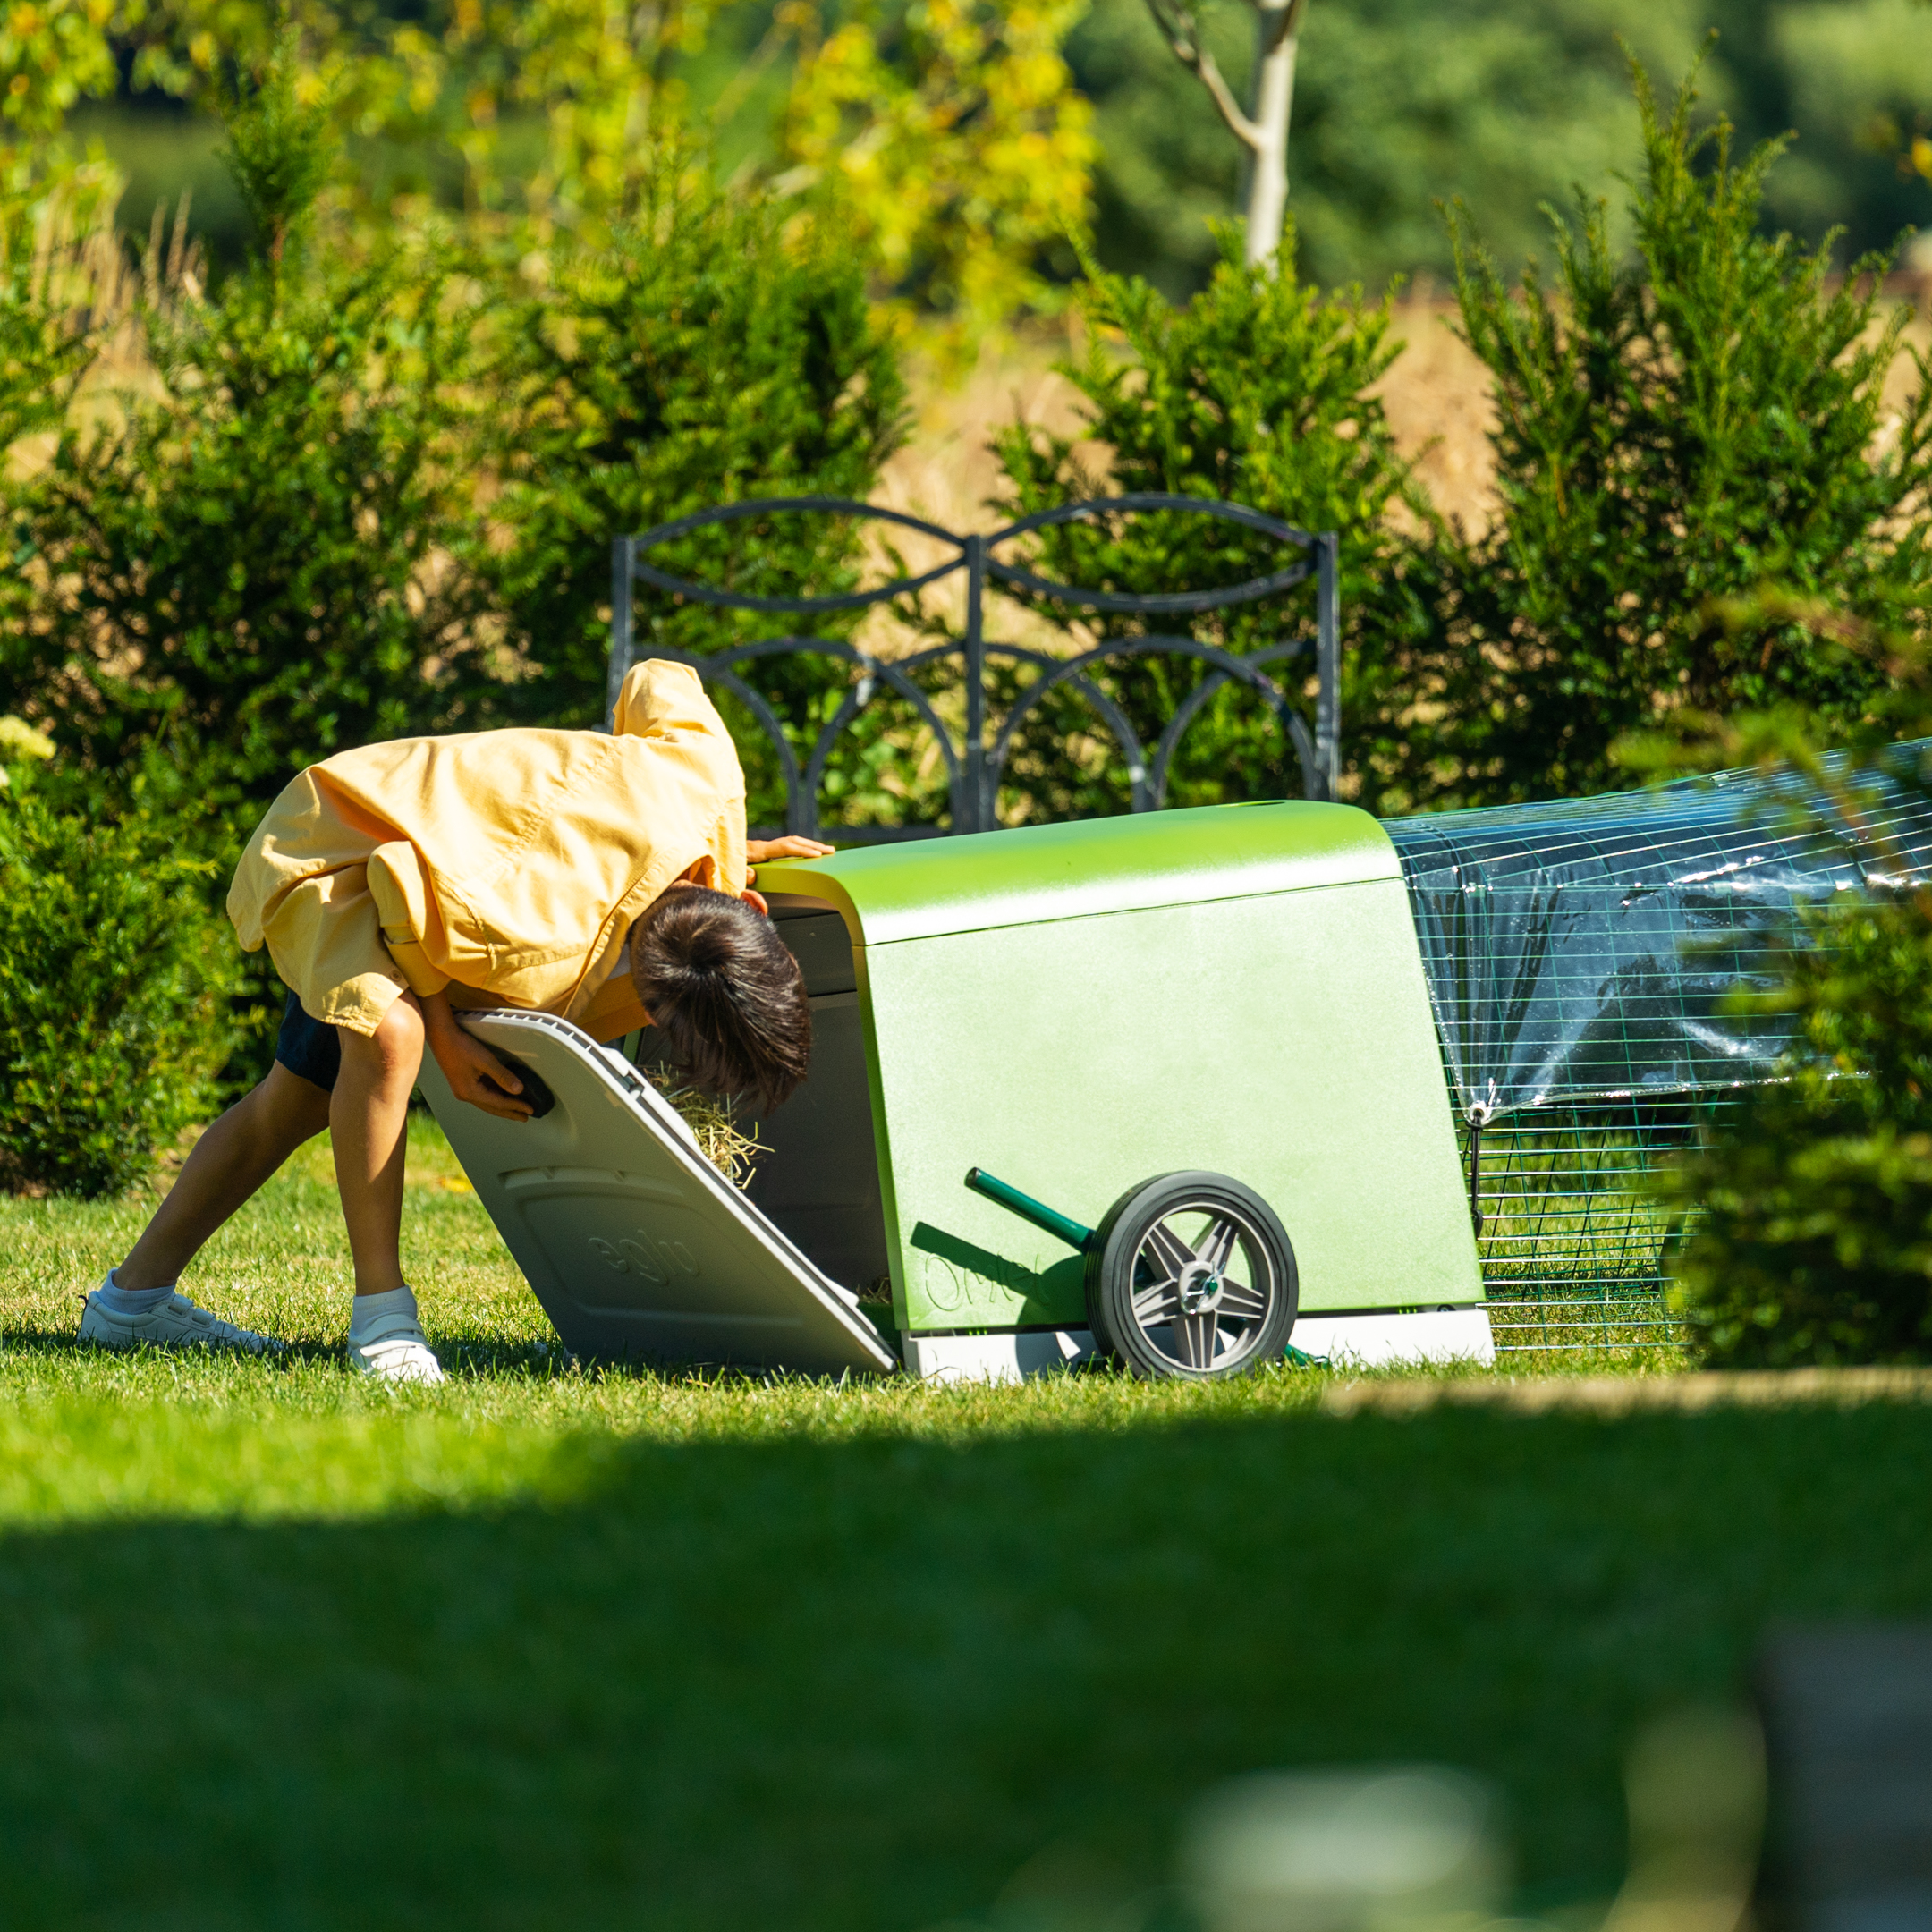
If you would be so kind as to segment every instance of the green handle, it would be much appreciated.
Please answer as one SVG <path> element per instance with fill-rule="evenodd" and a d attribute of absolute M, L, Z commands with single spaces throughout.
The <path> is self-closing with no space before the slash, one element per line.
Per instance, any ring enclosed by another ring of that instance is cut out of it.
<path fill-rule="evenodd" d="M 1080 1252 L 1091 1252 L 1097 1241 L 1097 1232 L 1066 1216 L 975 1166 L 965 1174 L 965 1185 Z"/>

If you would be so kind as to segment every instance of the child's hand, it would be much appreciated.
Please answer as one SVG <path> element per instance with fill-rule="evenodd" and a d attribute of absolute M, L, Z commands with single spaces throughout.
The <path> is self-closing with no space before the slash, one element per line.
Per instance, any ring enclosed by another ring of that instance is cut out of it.
<path fill-rule="evenodd" d="M 786 835 L 772 841 L 748 840 L 746 845 L 747 860 L 752 864 L 784 858 L 808 859 L 831 855 L 835 850 L 831 844 L 798 835 Z"/>
<path fill-rule="evenodd" d="M 429 1013 L 430 1002 L 425 1000 L 428 1041 L 455 1097 L 500 1118 L 518 1120 L 529 1119 L 534 1111 L 529 1100 L 520 1097 L 522 1083 L 490 1050 L 449 1017 L 442 1025 Z"/>

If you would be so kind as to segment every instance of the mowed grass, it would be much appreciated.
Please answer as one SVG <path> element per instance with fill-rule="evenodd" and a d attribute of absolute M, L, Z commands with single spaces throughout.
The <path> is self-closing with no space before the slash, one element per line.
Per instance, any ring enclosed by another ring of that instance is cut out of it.
<path fill-rule="evenodd" d="M 1580 1905 L 1614 1889 L 1623 1858 L 1619 1754 L 1650 1716 L 1737 1697 L 1759 1635 L 1775 1620 L 1925 1614 L 1932 1602 L 1925 1488 L 1932 1409 L 1899 1398 L 1591 1414 L 1499 1401 L 1436 1401 L 1411 1380 L 1364 1405 L 1330 1375 L 1287 1368 L 1241 1385 L 1186 1391 L 1083 1375 L 1004 1391 L 720 1382 L 570 1368 L 432 1130 L 412 1142 L 409 1266 L 453 1380 L 437 1392 L 370 1388 L 343 1360 L 347 1268 L 325 1152 L 312 1149 L 231 1229 L 188 1284 L 220 1311 L 294 1339 L 285 1361 L 101 1356 L 72 1344 L 79 1298 L 132 1238 L 143 1204 L 0 1203 L 0 1922 L 9 1927 L 881 1928 L 1158 1923 L 1179 1820 L 1217 1779 L 1258 1767 L 1423 1759 L 1468 1766 L 1498 1781 L 1512 1807 L 1524 1910 Z M 1090 1913 L 1023 1902 L 1072 1871 Z"/>

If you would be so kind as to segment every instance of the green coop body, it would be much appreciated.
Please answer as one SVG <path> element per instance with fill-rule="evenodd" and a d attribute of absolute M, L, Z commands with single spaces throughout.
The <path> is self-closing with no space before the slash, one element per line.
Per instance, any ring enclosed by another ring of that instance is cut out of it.
<path fill-rule="evenodd" d="M 1071 1245 L 1132 1188 L 1176 1172 L 1225 1177 L 1261 1198 L 1292 1245 L 1300 1309 L 1292 1346 L 1360 1358 L 1488 1354 L 1483 1294 L 1458 1148 L 1411 908 L 1394 848 L 1375 818 L 1344 805 L 1267 802 L 1038 826 L 865 849 L 760 867 L 758 882 L 803 968 L 814 1010 L 815 1060 L 805 1089 L 759 1126 L 769 1148 L 751 1198 L 834 1280 L 891 1295 L 891 1319 L 909 1368 L 1007 1373 L 1075 1358 L 1089 1346 L 1086 1257 Z M 1001 1183 L 1045 1207 L 1061 1238 L 992 1199 Z M 987 1192 L 967 1184 L 970 1170 L 997 1180 Z"/>

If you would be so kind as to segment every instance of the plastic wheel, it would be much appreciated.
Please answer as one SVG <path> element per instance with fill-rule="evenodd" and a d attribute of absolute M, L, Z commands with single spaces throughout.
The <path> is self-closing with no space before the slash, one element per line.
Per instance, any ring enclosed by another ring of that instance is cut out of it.
<path fill-rule="evenodd" d="M 1276 1215 L 1255 1191 L 1222 1174 L 1183 1171 L 1146 1181 L 1125 1192 L 1105 1216 L 1087 1262 L 1087 1309 L 1097 1345 L 1140 1377 L 1208 1380 L 1241 1374 L 1282 1357 L 1298 1310 L 1298 1278 L 1292 1247 Z"/>

